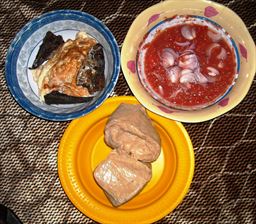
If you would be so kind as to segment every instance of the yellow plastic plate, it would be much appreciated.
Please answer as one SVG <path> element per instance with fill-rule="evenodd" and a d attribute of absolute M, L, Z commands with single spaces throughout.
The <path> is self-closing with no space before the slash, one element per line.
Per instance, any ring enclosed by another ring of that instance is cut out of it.
<path fill-rule="evenodd" d="M 113 207 L 106 197 L 102 190 L 96 183 L 93 177 L 93 171 L 98 164 L 107 157 L 111 150 L 104 142 L 104 131 L 105 125 L 109 117 L 119 105 L 121 103 L 137 104 L 139 102 L 133 97 L 127 97 L 123 96 L 110 98 L 100 107 L 91 113 L 85 116 L 72 121 L 66 130 L 61 140 L 58 155 L 58 167 L 59 177 L 63 188 L 72 203 L 84 214 L 94 220 L 103 223 L 150 223 L 160 219 L 175 209 L 185 196 L 191 183 L 194 171 L 194 151 L 189 137 L 185 129 L 181 123 L 173 121 L 155 114 L 148 111 L 148 115 L 152 120 L 155 127 L 159 133 L 161 138 L 162 151 L 158 159 L 152 164 L 153 174 L 151 181 L 146 186 L 137 196 L 127 203 L 117 208 Z"/>

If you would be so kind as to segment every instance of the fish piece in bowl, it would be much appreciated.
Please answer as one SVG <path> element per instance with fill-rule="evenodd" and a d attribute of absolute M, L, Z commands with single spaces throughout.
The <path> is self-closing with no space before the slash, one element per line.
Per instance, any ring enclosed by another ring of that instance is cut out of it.
<path fill-rule="evenodd" d="M 35 69 L 37 68 L 50 58 L 51 58 L 54 53 L 58 48 L 60 46 L 65 43 L 61 35 L 56 35 L 50 31 L 48 31 L 45 36 L 43 40 L 43 43 L 41 44 L 38 52 L 32 66 L 31 65 L 31 69 Z"/>
<path fill-rule="evenodd" d="M 105 85 L 104 72 L 104 65 L 105 67 L 104 59 L 104 55 L 103 48 L 101 44 L 98 43 L 92 47 L 89 52 L 87 59 L 82 66 L 79 71 L 77 75 L 77 78 L 76 83 L 78 86 L 82 86 L 88 89 L 89 93 L 92 94 L 103 89 Z"/>
<path fill-rule="evenodd" d="M 95 39 L 89 36 L 84 32 L 78 32 L 74 40 L 70 39 L 62 43 L 59 41 L 60 37 L 48 32 L 46 35 L 35 60 L 32 67 L 33 71 L 33 76 L 38 86 L 40 98 L 43 101 L 47 104 L 69 104 L 87 102 L 91 100 L 95 94 L 103 89 L 105 85 L 104 69 L 105 65 L 104 60 L 104 54 L 102 45 L 98 43 Z M 52 39 L 53 46 L 48 42 Z M 58 47 L 55 43 L 59 43 Z M 47 62 L 42 64 L 45 60 Z"/>

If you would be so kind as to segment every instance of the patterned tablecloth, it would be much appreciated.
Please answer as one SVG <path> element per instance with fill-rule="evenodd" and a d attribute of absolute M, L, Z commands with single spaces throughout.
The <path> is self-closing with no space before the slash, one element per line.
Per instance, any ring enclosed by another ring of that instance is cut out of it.
<path fill-rule="evenodd" d="M 148 7 L 158 2 L 157 0 L 117 0 L 113 1 L 81 0 L 72 1 L 64 0 L 14 0 L 12 1 L 1 1 L 0 6 L 0 89 L 1 93 L 0 116 L 0 202 L 11 208 L 20 218 L 25 223 L 92 223 L 95 222 L 78 211 L 69 200 L 61 187 L 57 171 L 57 152 L 59 143 L 65 129 L 71 122 L 51 122 L 42 120 L 31 115 L 18 106 L 8 91 L 4 77 L 5 73 L 4 69 L 7 50 L 11 41 L 24 24 L 45 12 L 58 9 L 73 9 L 87 12 L 99 18 L 108 26 L 115 36 L 120 48 L 130 25 L 138 14 Z M 173 212 L 158 222 L 161 223 L 256 223 L 256 109 L 256 80 L 254 80 L 248 95 L 236 108 L 224 115 L 209 121 L 197 124 L 184 124 L 191 137 L 194 146 L 196 163 L 194 179 L 190 189 L 185 199 Z M 256 38 L 256 0 L 224 0 L 219 2 L 234 10 L 244 21 L 252 36 Z M 119 80 L 112 96 L 125 95 L 132 95 L 121 71 Z"/>

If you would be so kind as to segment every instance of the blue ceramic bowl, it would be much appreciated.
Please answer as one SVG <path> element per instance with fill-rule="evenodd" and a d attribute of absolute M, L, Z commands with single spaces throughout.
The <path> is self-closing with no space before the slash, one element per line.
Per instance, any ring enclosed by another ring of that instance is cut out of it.
<path fill-rule="evenodd" d="M 97 108 L 106 100 L 113 90 L 117 82 L 120 70 L 120 57 L 119 48 L 114 37 L 108 28 L 99 20 L 93 16 L 83 12 L 71 10 L 59 10 L 44 14 L 39 17 L 34 19 L 24 26 L 14 39 L 9 48 L 6 61 L 6 80 L 10 91 L 15 100 L 27 111 L 32 114 L 43 119 L 55 121 L 65 121 L 74 119 L 89 113 Z M 30 70 L 28 69 L 32 64 L 44 37 L 47 31 L 50 31 L 58 35 L 62 35 L 64 40 L 73 39 L 78 31 L 84 31 L 88 34 L 96 39 L 104 48 L 105 66 L 105 76 L 106 84 L 104 90 L 99 93 L 91 102 L 79 104 L 61 105 L 48 105 L 39 100 L 37 85 L 34 81 Z"/>

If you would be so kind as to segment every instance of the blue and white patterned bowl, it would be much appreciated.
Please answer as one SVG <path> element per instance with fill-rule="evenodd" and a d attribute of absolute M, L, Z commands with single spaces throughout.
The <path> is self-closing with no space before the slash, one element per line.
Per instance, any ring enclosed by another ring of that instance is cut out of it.
<path fill-rule="evenodd" d="M 30 113 L 36 116 L 47 120 L 58 121 L 62 121 L 71 120 L 87 114 L 100 106 L 113 90 L 117 82 L 120 69 L 120 55 L 118 46 L 114 37 L 108 28 L 99 20 L 91 15 L 83 12 L 71 10 L 59 10 L 44 14 L 39 17 L 34 19 L 24 26 L 14 39 L 9 48 L 6 61 L 6 78 L 7 84 L 12 95 L 19 104 L 23 108 Z M 61 105 L 48 105 L 40 101 L 38 94 L 38 90 L 37 85 L 34 81 L 31 72 L 28 68 L 32 65 L 47 30 L 62 36 L 64 40 L 73 39 L 78 31 L 84 31 L 88 34 L 96 39 L 104 47 L 105 65 L 105 74 L 106 84 L 104 90 L 90 102 L 81 104 Z"/>

